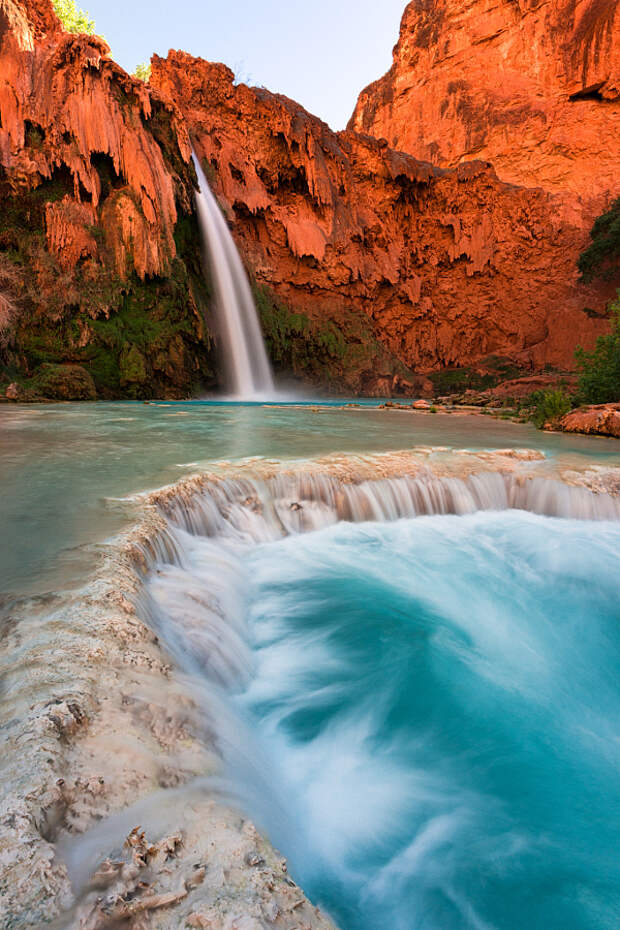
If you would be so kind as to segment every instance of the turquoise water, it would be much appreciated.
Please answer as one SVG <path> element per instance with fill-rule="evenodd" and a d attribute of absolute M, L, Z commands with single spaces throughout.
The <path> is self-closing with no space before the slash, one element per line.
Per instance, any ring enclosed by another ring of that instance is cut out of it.
<path fill-rule="evenodd" d="M 620 927 L 620 887 L 616 870 L 620 821 L 620 686 L 620 524 L 558 520 L 516 512 L 426 517 L 389 524 L 340 525 L 256 547 L 248 558 L 250 632 L 256 664 L 253 681 L 240 701 L 273 779 L 273 798 L 254 812 L 293 861 L 294 873 L 314 900 L 323 903 L 344 930 L 524 930 L 601 930 Z"/>
<path fill-rule="evenodd" d="M 620 450 L 615 440 L 543 434 L 529 426 L 519 426 L 479 416 L 436 416 L 389 410 L 297 407 L 195 402 L 150 404 L 136 403 L 68 404 L 0 407 L 0 485 L 2 489 L 0 549 L 0 594 L 39 593 L 82 583 L 92 565 L 97 545 L 136 519 L 135 511 L 114 499 L 169 483 L 213 461 L 258 456 L 285 459 L 309 457 L 334 452 L 376 452 L 403 449 L 422 444 L 477 448 L 531 447 L 580 462 L 593 460 L 620 465 Z"/>
<path fill-rule="evenodd" d="M 159 566 L 148 584 L 154 625 L 170 655 L 215 703 L 209 708 L 226 767 L 227 788 L 289 858 L 295 878 L 335 916 L 342 930 L 595 930 L 620 926 L 620 898 L 615 861 L 619 821 L 620 524 L 552 519 L 519 512 L 492 512 L 332 526 L 275 540 L 258 527 L 262 518 L 251 502 L 244 517 L 258 532 L 259 545 L 235 531 L 220 539 L 192 536 L 175 526 L 184 564 Z M 234 462 L 253 457 L 284 461 L 328 454 L 385 452 L 423 446 L 478 449 L 528 447 L 544 451 L 550 466 L 620 465 L 620 446 L 611 440 L 553 435 L 483 417 L 427 415 L 391 410 L 197 403 L 121 403 L 0 408 L 0 480 L 3 492 L 0 543 L 0 600 L 79 587 L 87 581 L 105 541 L 140 518 L 139 502 L 127 496 L 160 486 L 223 460 Z"/>

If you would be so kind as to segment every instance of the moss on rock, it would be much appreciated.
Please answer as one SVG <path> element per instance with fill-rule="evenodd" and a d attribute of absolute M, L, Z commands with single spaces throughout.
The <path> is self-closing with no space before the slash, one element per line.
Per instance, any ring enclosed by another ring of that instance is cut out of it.
<path fill-rule="evenodd" d="M 358 394 L 371 389 L 378 379 L 398 375 L 405 378 L 413 377 L 412 373 L 379 342 L 373 333 L 371 321 L 359 310 L 350 307 L 345 313 L 331 314 L 327 309 L 319 319 L 293 309 L 281 300 L 267 287 L 254 284 L 253 290 L 268 353 L 276 370 L 283 374 L 338 392 L 345 390 Z"/>

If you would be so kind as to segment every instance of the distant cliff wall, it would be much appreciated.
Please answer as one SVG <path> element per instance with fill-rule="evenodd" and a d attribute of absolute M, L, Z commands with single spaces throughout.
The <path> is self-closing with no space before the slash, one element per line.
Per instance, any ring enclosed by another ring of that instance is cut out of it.
<path fill-rule="evenodd" d="M 390 72 L 362 92 L 348 128 L 385 138 L 391 146 L 443 167 L 452 167 L 467 159 L 491 160 L 500 179 L 510 183 L 576 195 L 585 205 L 586 222 L 620 191 L 618 144 L 620 136 L 620 4 L 613 0 L 456 0 L 414 0 L 406 6 Z"/>

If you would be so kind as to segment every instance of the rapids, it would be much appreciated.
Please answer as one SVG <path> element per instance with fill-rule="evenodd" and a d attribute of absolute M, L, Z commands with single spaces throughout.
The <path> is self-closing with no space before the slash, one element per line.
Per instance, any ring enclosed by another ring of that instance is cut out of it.
<path fill-rule="evenodd" d="M 266 480 L 226 479 L 159 501 L 169 520 L 166 548 L 150 578 L 140 610 L 181 668 L 205 688 L 205 709 L 224 763 L 226 789 L 287 855 L 308 894 L 336 918 L 342 930 L 500 928 L 599 928 L 615 926 L 620 902 L 614 882 L 617 831 L 620 697 L 616 676 L 620 655 L 620 505 L 611 498 L 544 478 L 484 473 L 458 478 L 427 474 L 352 482 L 304 472 Z"/>

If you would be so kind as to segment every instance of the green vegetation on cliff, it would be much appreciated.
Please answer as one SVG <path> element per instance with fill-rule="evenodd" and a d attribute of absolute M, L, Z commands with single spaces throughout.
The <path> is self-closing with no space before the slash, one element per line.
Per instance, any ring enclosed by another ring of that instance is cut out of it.
<path fill-rule="evenodd" d="M 142 63 L 137 65 L 132 75 L 148 84 L 151 74 L 151 67 L 150 63 Z"/>
<path fill-rule="evenodd" d="M 580 256 L 578 260 L 578 266 L 583 282 L 588 283 L 597 277 L 613 279 L 620 271 L 620 196 L 610 206 L 609 210 L 596 219 L 590 234 L 592 241 L 588 247 Z"/>
<path fill-rule="evenodd" d="M 620 290 L 616 299 L 611 305 L 612 327 L 611 332 L 598 338 L 594 350 L 588 352 L 579 347 L 576 352 L 577 363 L 581 372 L 579 380 L 579 396 L 582 401 L 595 404 L 620 401 Z"/>
<path fill-rule="evenodd" d="M 371 387 L 378 376 L 390 377 L 396 374 L 411 378 L 411 372 L 393 357 L 374 335 L 370 321 L 363 313 L 352 308 L 336 317 L 330 317 L 329 312 L 317 319 L 296 311 L 289 307 L 266 287 L 255 284 L 253 290 L 269 357 L 277 371 L 319 385 L 333 391 L 346 390 L 357 393 Z"/>
<path fill-rule="evenodd" d="M 95 24 L 88 13 L 78 8 L 75 0 L 53 0 L 54 9 L 64 28 L 68 32 L 78 34 L 95 34 L 96 30 Z"/>
<path fill-rule="evenodd" d="M 177 255 L 168 276 L 140 280 L 134 272 L 123 281 L 113 270 L 114 264 L 99 225 L 90 230 L 96 242 L 98 257 L 81 260 L 73 271 L 64 270 L 45 247 L 45 206 L 73 192 L 73 180 L 67 171 L 57 170 L 51 179 L 15 198 L 8 184 L 0 179 L 0 396 L 14 381 L 22 398 L 89 399 L 96 393 L 101 398 L 187 397 L 216 380 L 211 341 L 204 322 L 210 299 L 201 268 L 198 231 L 195 216 L 180 214 L 175 233 Z M 106 191 L 106 177 L 101 173 L 102 189 Z"/>

